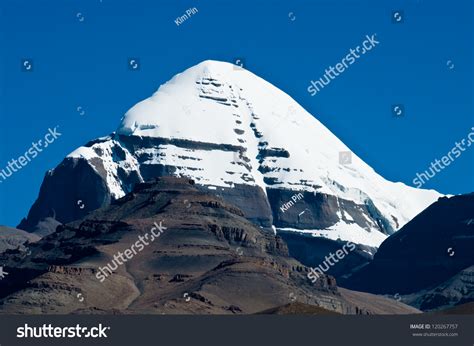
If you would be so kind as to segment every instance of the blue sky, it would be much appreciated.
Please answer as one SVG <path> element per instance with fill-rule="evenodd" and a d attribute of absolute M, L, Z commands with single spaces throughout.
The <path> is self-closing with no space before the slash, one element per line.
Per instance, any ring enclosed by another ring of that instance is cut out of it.
<path fill-rule="evenodd" d="M 90 140 L 114 132 L 122 115 L 137 102 L 147 97 L 175 74 L 206 59 L 229 61 L 242 57 L 248 69 L 282 89 L 313 114 L 355 152 L 384 177 L 412 185 L 416 173 L 425 170 L 433 160 L 446 154 L 456 142 L 465 137 L 474 125 L 473 88 L 473 1 L 451 1 L 421 0 L 400 1 L 326 0 L 275 1 L 243 0 L 238 1 L 116 0 L 2 0 L 0 4 L 0 117 L 1 124 L 0 169 L 4 168 L 9 160 L 22 154 L 51 128 L 58 126 L 62 136 L 25 167 L 0 184 L 0 223 L 15 227 L 37 197 L 45 172 L 54 167 L 71 151 Z M 464 193 L 474 191 L 474 153 L 471 149 L 424 186 L 445 193 Z M 310 80 L 320 78 L 327 67 L 338 62 L 367 35 L 376 33 L 380 44 L 312 98 L 307 90 Z M 191 7 L 196 7 L 199 12 L 179 26 L 173 21 Z M 393 117 L 391 107 L 396 104 L 404 104 L 405 115 L 399 118 Z M 23 72 L 20 67 L 22 59 L 33 59 L 33 72 Z M 139 58 L 140 70 L 130 70 L 127 65 L 128 58 Z M 402 23 L 393 23 L 392 11 L 403 11 Z"/>

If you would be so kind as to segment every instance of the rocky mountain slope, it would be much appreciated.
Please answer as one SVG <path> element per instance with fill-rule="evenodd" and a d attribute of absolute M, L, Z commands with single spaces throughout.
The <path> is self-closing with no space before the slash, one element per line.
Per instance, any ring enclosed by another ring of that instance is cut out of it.
<path fill-rule="evenodd" d="M 474 193 L 446 198 L 442 198 L 417 216 L 400 230 L 382 243 L 372 262 L 358 270 L 346 280 L 342 280 L 342 285 L 348 288 L 381 294 L 399 294 L 404 300 L 424 310 L 430 310 L 443 308 L 472 301 L 474 292 L 472 268 L 474 264 Z"/>
<path fill-rule="evenodd" d="M 0 258 L 10 276 L 0 282 L 0 313 L 40 314 L 99 313 L 192 314 L 251 314 L 295 303 L 310 307 L 308 313 L 331 311 L 346 314 L 389 313 L 414 313 L 418 310 L 386 298 L 346 290 L 340 291 L 332 277 L 322 276 L 314 285 L 305 277 L 308 269 L 288 255 L 287 247 L 279 236 L 265 231 L 248 221 L 240 209 L 209 193 L 204 193 L 189 179 L 164 177 L 155 181 L 137 184 L 131 192 L 107 206 L 90 213 L 87 217 L 59 227 L 55 232 L 30 245 L 31 254 L 25 258 L 18 250 L 7 250 Z M 126 254 L 126 259 L 118 263 L 119 253 Z"/>
<path fill-rule="evenodd" d="M 4 252 L 7 250 L 16 249 L 20 249 L 23 251 L 27 252 L 27 247 L 24 245 L 27 243 L 32 243 L 37 241 L 41 238 L 37 235 L 21 230 L 4 226 L 0 226 L 0 253 Z"/>
<path fill-rule="evenodd" d="M 474 266 L 471 266 L 461 271 L 446 281 L 434 287 L 420 291 L 414 294 L 403 296 L 403 302 L 424 311 L 436 310 L 440 310 L 460 305 L 464 305 L 469 306 L 468 303 L 474 303 Z M 471 305 L 471 313 L 474 313 L 474 306 Z"/>
<path fill-rule="evenodd" d="M 131 192 L 135 184 L 160 176 L 191 177 L 202 190 L 210 190 L 241 209 L 247 219 L 264 228 L 313 235 L 327 239 L 348 241 L 368 247 L 371 255 L 384 239 L 401 227 L 438 198 L 440 194 L 434 191 L 422 190 L 387 181 L 366 164 L 322 124 L 285 93 L 252 73 L 234 65 L 215 61 L 205 61 L 175 76 L 150 97 L 132 107 L 124 116 L 115 132 L 108 136 L 93 140 L 69 154 L 62 163 L 46 174 L 38 198 L 27 216 L 18 227 L 30 231 L 41 231 L 40 222 L 49 217 L 64 223 L 83 217 L 90 211 L 105 206 Z"/>

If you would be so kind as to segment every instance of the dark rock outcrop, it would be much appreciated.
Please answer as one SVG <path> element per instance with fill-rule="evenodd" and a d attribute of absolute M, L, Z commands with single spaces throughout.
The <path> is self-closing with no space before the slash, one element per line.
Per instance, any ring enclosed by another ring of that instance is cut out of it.
<path fill-rule="evenodd" d="M 382 243 L 372 262 L 355 273 L 346 280 L 342 280 L 342 286 L 353 289 L 376 293 L 387 294 L 413 295 L 406 298 L 422 309 L 430 310 L 452 304 L 460 304 L 472 299 L 472 281 L 471 274 L 472 270 L 466 268 L 474 266 L 474 193 L 446 198 L 442 198 L 421 213 L 399 231 Z"/>
<path fill-rule="evenodd" d="M 8 250 L 12 250 L 17 249 L 26 253 L 29 250 L 27 249 L 28 243 L 32 243 L 36 242 L 41 238 L 37 235 L 33 234 L 21 230 L 3 226 L 0 226 L 0 254 Z"/>
<path fill-rule="evenodd" d="M 83 159 L 70 158 L 66 158 L 60 165 L 53 170 L 48 171 L 41 186 L 38 199 L 34 203 L 29 212 L 27 217 L 20 222 L 18 228 L 28 231 L 41 233 L 44 228 L 38 229 L 39 223 L 50 217 L 56 220 L 60 223 L 64 223 L 84 217 L 88 212 L 109 204 L 111 200 L 110 193 L 105 178 L 106 173 L 101 167 L 101 162 L 95 162 L 97 170 L 92 167 L 90 162 Z"/>

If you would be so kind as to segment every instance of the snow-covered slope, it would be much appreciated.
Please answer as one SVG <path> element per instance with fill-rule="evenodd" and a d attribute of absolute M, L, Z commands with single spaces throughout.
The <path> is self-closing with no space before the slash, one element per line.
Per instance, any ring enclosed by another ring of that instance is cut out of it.
<path fill-rule="evenodd" d="M 143 174 L 159 166 L 162 174 L 192 177 L 198 184 L 216 188 L 232 188 L 239 184 L 260 186 L 264 192 L 277 189 L 335 197 L 337 221 L 329 227 L 319 228 L 289 227 L 298 232 L 309 232 L 332 239 L 350 240 L 375 247 L 390 233 L 401 227 L 440 196 L 436 191 L 421 190 L 385 180 L 353 153 L 351 164 L 339 164 L 339 154 L 351 150 L 287 94 L 247 70 L 225 62 L 205 61 L 173 77 L 150 97 L 138 103 L 126 113 L 115 133 L 74 151 L 67 157 L 86 159 L 105 180 L 113 199 L 121 197 L 131 190 L 131 181 L 144 179 Z M 369 211 L 363 214 L 365 221 L 354 221 L 354 212 L 360 205 Z M 352 214 L 341 205 L 353 202 Z M 279 207 L 274 202 L 272 208 Z"/>

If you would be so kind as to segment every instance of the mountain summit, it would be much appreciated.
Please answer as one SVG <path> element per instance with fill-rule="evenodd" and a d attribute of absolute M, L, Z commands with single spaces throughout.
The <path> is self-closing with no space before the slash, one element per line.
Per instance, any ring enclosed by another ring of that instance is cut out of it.
<path fill-rule="evenodd" d="M 437 191 L 416 189 L 403 184 L 387 181 L 364 162 L 312 115 L 284 92 L 247 70 L 228 63 L 208 60 L 188 69 L 160 87 L 152 96 L 136 104 L 124 115 L 116 131 L 109 136 L 92 141 L 70 153 L 59 166 L 47 173 L 37 200 L 19 227 L 31 231 L 37 230 L 41 221 L 52 216 L 61 223 L 78 219 L 90 211 L 106 205 L 130 192 L 135 184 L 160 176 L 191 177 L 200 188 L 213 192 L 242 209 L 247 218 L 263 228 L 352 242 L 375 249 L 388 235 L 393 233 L 441 196 Z M 86 208 L 78 209 L 77 200 L 82 201 Z"/>

